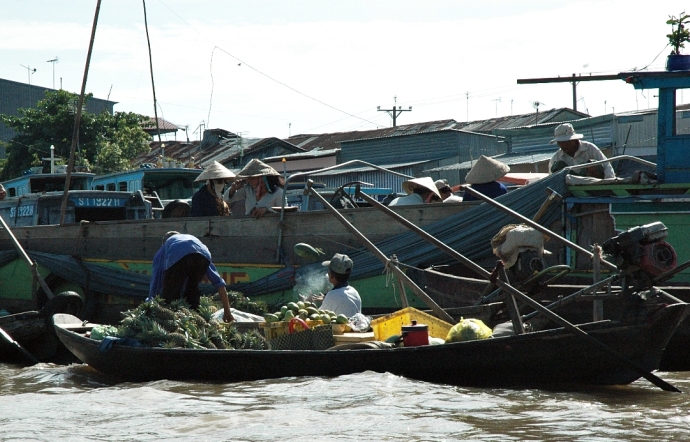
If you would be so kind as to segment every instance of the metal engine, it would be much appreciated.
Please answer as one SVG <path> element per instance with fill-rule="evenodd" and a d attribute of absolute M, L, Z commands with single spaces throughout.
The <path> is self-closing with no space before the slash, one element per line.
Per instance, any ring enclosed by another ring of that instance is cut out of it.
<path fill-rule="evenodd" d="M 515 264 L 508 269 L 508 273 L 510 276 L 510 280 L 519 283 L 524 281 L 545 269 L 546 265 L 545 261 L 535 249 L 527 249 L 519 254 Z"/>
<path fill-rule="evenodd" d="M 677 255 L 672 246 L 663 240 L 669 235 L 666 226 L 660 222 L 655 222 L 646 225 L 634 227 L 606 241 L 602 246 L 603 252 L 609 256 L 608 260 L 618 267 L 632 286 L 640 288 L 645 287 L 650 287 L 656 283 L 655 279 L 664 273 L 673 270 L 677 265 Z"/>

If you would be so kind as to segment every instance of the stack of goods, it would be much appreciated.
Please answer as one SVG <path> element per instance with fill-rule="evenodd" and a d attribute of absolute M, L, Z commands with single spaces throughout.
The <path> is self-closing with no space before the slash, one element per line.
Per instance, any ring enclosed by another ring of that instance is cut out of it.
<path fill-rule="evenodd" d="M 174 348 L 221 349 L 245 349 L 266 350 L 268 346 L 263 336 L 256 330 L 241 334 L 234 326 L 218 321 L 212 317 L 214 312 L 221 308 L 219 303 L 212 298 L 206 297 L 201 297 L 198 310 L 192 310 L 184 300 L 180 300 L 167 304 L 158 297 L 150 301 L 145 302 L 136 308 L 122 313 L 124 317 L 119 326 L 106 331 L 104 335 L 122 338 L 131 338 L 151 347 Z"/>
<path fill-rule="evenodd" d="M 289 302 L 288 304 L 281 306 L 280 310 L 273 313 L 267 313 L 263 315 L 267 323 L 279 322 L 283 321 L 287 322 L 296 317 L 306 321 L 308 325 L 312 322 L 320 324 L 348 324 L 348 318 L 344 315 L 337 315 L 332 311 L 324 310 L 320 310 L 315 304 L 308 301 L 300 301 L 296 302 Z"/>

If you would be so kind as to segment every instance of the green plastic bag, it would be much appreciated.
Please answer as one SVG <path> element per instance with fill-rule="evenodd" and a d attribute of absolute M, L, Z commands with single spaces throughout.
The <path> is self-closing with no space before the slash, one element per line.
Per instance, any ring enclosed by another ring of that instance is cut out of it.
<path fill-rule="evenodd" d="M 492 332 L 493 331 L 480 320 L 472 318 L 466 319 L 462 318 L 454 327 L 453 325 L 445 339 L 445 343 L 456 342 L 491 338 Z"/>
<path fill-rule="evenodd" d="M 91 339 L 97 340 L 101 340 L 107 336 L 116 336 L 117 328 L 113 326 L 109 325 L 97 325 L 92 328 L 90 335 Z"/>

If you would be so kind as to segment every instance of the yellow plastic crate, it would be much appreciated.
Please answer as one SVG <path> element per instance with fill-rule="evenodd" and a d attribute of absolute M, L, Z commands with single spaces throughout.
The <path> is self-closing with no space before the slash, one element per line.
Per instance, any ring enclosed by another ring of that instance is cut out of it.
<path fill-rule="evenodd" d="M 371 324 L 376 340 L 381 341 L 385 341 L 388 337 L 401 334 L 403 325 L 410 325 L 412 320 L 416 320 L 418 324 L 424 324 L 428 326 L 429 337 L 445 339 L 449 331 L 453 325 L 431 315 L 411 307 L 409 307 L 373 320 Z"/>
<path fill-rule="evenodd" d="M 282 321 L 278 322 L 267 323 L 265 322 L 259 323 L 259 327 L 264 331 L 264 337 L 268 340 L 272 340 L 279 336 L 285 335 L 289 333 L 289 321 Z M 306 321 L 310 328 L 323 324 L 323 321 L 306 320 Z M 295 332 L 301 331 L 300 326 L 295 326 Z"/>

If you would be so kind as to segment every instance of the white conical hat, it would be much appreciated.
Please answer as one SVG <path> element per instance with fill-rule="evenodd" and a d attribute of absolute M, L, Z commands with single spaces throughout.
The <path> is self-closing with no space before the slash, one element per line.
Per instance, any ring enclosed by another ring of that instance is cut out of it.
<path fill-rule="evenodd" d="M 470 184 L 480 184 L 495 181 L 506 175 L 510 170 L 509 166 L 493 158 L 482 155 L 473 166 L 465 178 L 465 181 Z"/>
<path fill-rule="evenodd" d="M 195 179 L 195 182 L 208 180 L 215 179 L 224 179 L 235 178 L 235 174 L 217 161 L 214 161 L 210 166 L 206 167 L 202 173 Z"/>
<path fill-rule="evenodd" d="M 242 178 L 246 178 L 264 176 L 281 176 L 275 169 L 263 162 L 257 159 L 252 159 L 237 175 Z"/>
<path fill-rule="evenodd" d="M 421 187 L 425 189 L 434 193 L 438 198 L 442 200 L 442 198 L 435 184 L 434 180 L 430 177 L 421 177 L 405 181 L 401 184 L 404 191 L 408 194 L 413 193 L 416 188 Z"/>

